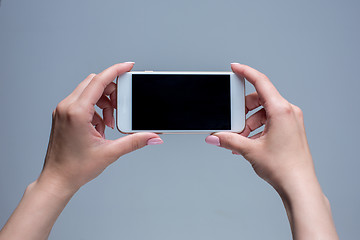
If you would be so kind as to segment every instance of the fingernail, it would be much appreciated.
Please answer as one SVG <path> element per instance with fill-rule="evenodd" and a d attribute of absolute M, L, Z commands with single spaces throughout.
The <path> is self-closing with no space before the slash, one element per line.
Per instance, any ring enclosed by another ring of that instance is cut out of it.
<path fill-rule="evenodd" d="M 213 135 L 208 136 L 205 140 L 206 142 L 206 143 L 217 146 L 220 146 L 220 141 L 218 137 Z"/>
<path fill-rule="evenodd" d="M 136 62 L 123 62 L 125 63 L 134 64 Z"/>
<path fill-rule="evenodd" d="M 160 138 L 151 138 L 153 139 L 150 139 L 147 141 L 147 145 L 156 145 L 164 143 L 162 142 L 164 141 Z"/>
<path fill-rule="evenodd" d="M 234 151 L 232 151 L 232 154 L 237 155 L 242 155 Z"/>
<path fill-rule="evenodd" d="M 235 63 L 231 63 L 231 65 L 239 64 L 241 63 L 239 63 L 233 62 Z"/>

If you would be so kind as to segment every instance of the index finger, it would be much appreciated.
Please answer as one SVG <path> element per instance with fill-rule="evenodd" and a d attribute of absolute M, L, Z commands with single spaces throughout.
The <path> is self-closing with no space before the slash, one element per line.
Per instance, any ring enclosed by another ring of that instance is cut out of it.
<path fill-rule="evenodd" d="M 104 91 L 107 86 L 118 76 L 126 72 L 131 70 L 134 64 L 133 62 L 124 62 L 126 63 L 122 63 L 116 64 L 106 69 L 100 73 L 95 76 L 84 90 L 80 96 L 79 98 L 79 102 L 81 103 L 95 105 L 103 94 Z"/>
<path fill-rule="evenodd" d="M 270 103 L 270 107 L 273 103 L 277 103 L 280 101 L 284 101 L 284 99 L 280 94 L 275 87 L 266 76 L 262 73 L 246 65 L 236 63 L 232 63 L 231 66 L 234 73 L 238 74 L 246 78 L 255 88 L 259 96 L 260 100 L 264 105 L 269 105 Z"/>

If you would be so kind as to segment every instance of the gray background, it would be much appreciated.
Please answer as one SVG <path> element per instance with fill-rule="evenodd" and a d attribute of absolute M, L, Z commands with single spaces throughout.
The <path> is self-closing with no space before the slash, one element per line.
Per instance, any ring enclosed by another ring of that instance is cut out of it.
<path fill-rule="evenodd" d="M 4 224 L 18 203 L 27 185 L 36 179 L 42 167 L 51 125 L 51 113 L 59 101 L 69 94 L 82 79 L 92 72 L 96 73 L 117 62 L 136 61 L 135 70 L 230 70 L 230 62 L 245 63 L 264 72 L 287 99 L 304 110 L 307 133 L 319 180 L 331 203 L 337 229 L 341 239 L 355 239 L 360 235 L 359 218 L 360 210 L 358 141 L 359 101 L 359 45 L 360 1 L 234 1 L 230 0 L 216 1 L 158 1 L 93 1 L 3 0 L 0 9 L 0 100 L 1 104 L 0 131 L 0 227 Z M 205 135 L 166 135 L 163 145 L 151 146 L 125 156 L 106 170 L 102 175 L 82 188 L 70 202 L 55 225 L 49 239 L 290 239 L 291 233 L 281 200 L 269 185 L 257 177 L 249 165 L 242 157 L 234 156 L 228 151 L 204 143 Z M 109 138 L 119 137 L 120 133 L 109 129 L 106 133 Z"/>

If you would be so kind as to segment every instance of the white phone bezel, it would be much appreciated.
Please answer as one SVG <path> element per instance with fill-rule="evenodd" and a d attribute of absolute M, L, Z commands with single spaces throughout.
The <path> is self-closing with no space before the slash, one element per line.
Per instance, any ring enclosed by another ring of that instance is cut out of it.
<path fill-rule="evenodd" d="M 235 132 L 240 132 L 244 129 L 245 123 L 245 82 L 243 77 L 237 75 L 232 72 L 205 72 L 173 71 L 133 71 L 122 74 L 116 79 L 117 87 L 117 110 L 116 114 L 118 130 L 122 133 L 149 132 L 162 133 L 210 133 L 222 131 Z M 132 117 L 131 119 L 132 111 L 132 74 L 167 74 L 182 75 L 186 74 L 203 75 L 222 75 L 226 74 L 230 75 L 231 106 L 231 130 L 218 130 L 214 129 L 204 130 L 135 130 L 137 131 L 132 130 Z"/>

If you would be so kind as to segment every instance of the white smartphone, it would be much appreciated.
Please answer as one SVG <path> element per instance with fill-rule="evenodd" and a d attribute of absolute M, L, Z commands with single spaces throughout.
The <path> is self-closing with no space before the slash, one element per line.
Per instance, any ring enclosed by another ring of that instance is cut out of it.
<path fill-rule="evenodd" d="M 244 79 L 231 72 L 174 72 L 146 71 L 142 72 L 134 71 L 120 75 L 117 79 L 117 127 L 120 132 L 125 133 L 144 132 L 169 133 L 209 133 L 222 131 L 241 132 L 245 124 L 245 94 Z"/>

